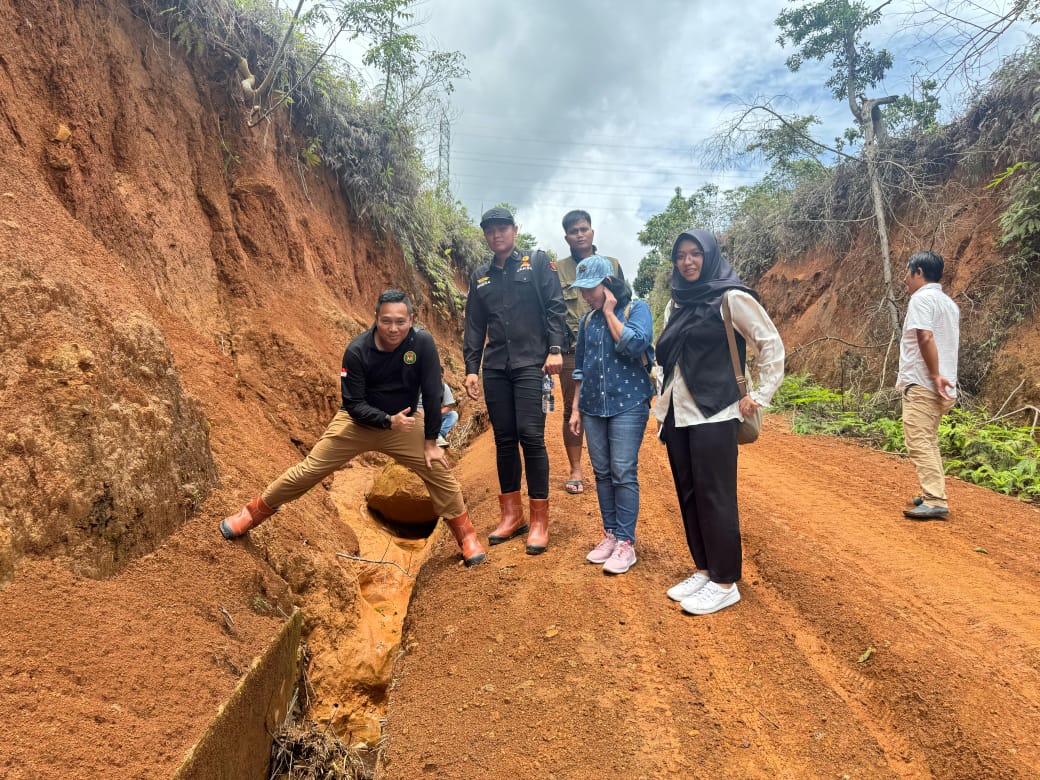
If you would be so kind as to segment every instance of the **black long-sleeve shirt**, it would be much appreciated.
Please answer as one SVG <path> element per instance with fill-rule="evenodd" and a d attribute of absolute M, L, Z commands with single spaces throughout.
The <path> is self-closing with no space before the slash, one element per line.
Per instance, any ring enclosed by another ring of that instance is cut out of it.
<path fill-rule="evenodd" d="M 390 429 L 390 417 L 409 407 L 415 412 L 421 391 L 424 410 L 424 432 L 426 440 L 436 440 L 441 426 L 442 371 L 437 349 L 430 333 L 412 328 L 401 344 L 389 353 L 376 348 L 374 327 L 352 339 L 343 356 L 341 372 L 342 408 L 359 424 L 382 429 Z"/>
<path fill-rule="evenodd" d="M 549 257 L 543 251 L 525 252 L 514 250 L 501 269 L 492 261 L 478 268 L 471 274 L 466 307 L 465 333 L 463 350 L 467 374 L 477 374 L 481 367 L 496 369 L 525 367 L 544 363 L 550 346 L 556 346 L 566 349 L 569 341 L 566 319 L 566 309 L 558 276 Z"/>

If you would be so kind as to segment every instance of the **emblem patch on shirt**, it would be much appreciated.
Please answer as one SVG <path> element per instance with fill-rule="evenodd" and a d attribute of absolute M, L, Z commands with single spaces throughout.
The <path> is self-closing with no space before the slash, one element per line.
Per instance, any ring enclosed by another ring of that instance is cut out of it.
<path fill-rule="evenodd" d="M 404 354 L 403 359 L 404 363 L 408 365 L 412 365 L 416 362 L 417 356 L 415 352 L 410 350 Z"/>
<path fill-rule="evenodd" d="M 529 269 L 531 268 L 530 257 L 531 256 L 524 254 L 521 259 L 520 270 Z"/>
<path fill-rule="evenodd" d="M 342 380 L 343 379 L 347 378 L 348 374 L 348 371 L 346 367 L 342 367 L 340 376 Z"/>
<path fill-rule="evenodd" d="M 549 267 L 550 267 L 552 271 L 557 272 L 557 267 L 555 261 L 553 261 L 550 257 Z"/>
<path fill-rule="evenodd" d="M 477 287 L 478 289 L 490 283 L 490 277 L 486 276 L 478 279 L 477 282 Z"/>

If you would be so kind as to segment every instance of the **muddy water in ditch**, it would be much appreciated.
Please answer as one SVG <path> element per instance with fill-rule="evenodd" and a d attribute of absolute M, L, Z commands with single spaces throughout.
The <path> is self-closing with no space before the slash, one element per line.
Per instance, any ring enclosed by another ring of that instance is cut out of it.
<path fill-rule="evenodd" d="M 338 735 L 361 752 L 374 751 L 379 744 L 394 666 L 400 651 L 401 633 L 418 572 L 444 530 L 443 524 L 419 526 L 392 525 L 381 521 L 367 509 L 366 496 L 383 467 L 358 464 L 336 476 L 331 495 L 341 519 L 352 528 L 358 539 L 360 561 L 341 557 L 339 561 L 345 576 L 356 578 L 358 596 L 354 605 L 356 627 L 345 637 L 340 637 L 333 647 L 311 647 L 313 676 L 319 699 L 311 714 L 318 723 L 332 722 Z M 322 675 L 322 668 L 337 669 L 336 675 Z"/>

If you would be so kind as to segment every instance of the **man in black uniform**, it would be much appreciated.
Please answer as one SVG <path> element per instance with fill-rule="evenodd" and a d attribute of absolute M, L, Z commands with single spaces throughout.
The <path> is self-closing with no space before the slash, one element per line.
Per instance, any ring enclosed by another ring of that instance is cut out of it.
<path fill-rule="evenodd" d="M 522 252 L 515 248 L 517 228 L 513 215 L 505 208 L 493 208 L 484 214 L 480 223 L 494 258 L 471 274 L 466 308 L 464 350 L 467 394 L 474 400 L 479 399 L 479 373 L 483 361 L 483 382 L 488 412 L 495 436 L 500 495 L 501 521 L 488 537 L 490 545 L 501 543 L 529 530 L 525 552 L 532 555 L 544 552 L 548 545 L 548 503 L 549 463 L 544 441 L 545 418 L 541 408 L 542 376 L 558 374 L 562 365 L 562 350 L 567 344 L 566 309 L 555 268 L 544 251 Z M 530 525 L 524 520 L 520 490 L 521 470 L 520 447 L 527 473 Z"/>
<path fill-rule="evenodd" d="M 344 353 L 341 370 L 342 407 L 305 459 L 289 469 L 237 513 L 222 520 L 219 530 L 227 540 L 239 537 L 271 516 L 280 506 L 299 497 L 362 452 L 379 450 L 415 472 L 427 485 L 435 511 L 447 522 L 460 546 L 466 567 L 482 562 L 486 557 L 466 510 L 460 486 L 449 467 L 443 450 L 436 445 L 441 421 L 442 380 L 440 359 L 432 336 L 426 331 L 414 330 L 411 303 L 400 290 L 385 290 L 378 299 L 374 326 L 351 341 Z M 425 415 L 413 415 L 421 392 Z"/>

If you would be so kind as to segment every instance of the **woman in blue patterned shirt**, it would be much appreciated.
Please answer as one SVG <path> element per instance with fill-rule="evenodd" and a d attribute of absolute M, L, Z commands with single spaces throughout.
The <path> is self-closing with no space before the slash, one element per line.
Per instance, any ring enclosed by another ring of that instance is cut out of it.
<path fill-rule="evenodd" d="M 573 377 L 576 383 L 570 426 L 575 435 L 584 429 L 589 454 L 595 475 L 597 494 L 603 523 L 603 538 L 586 557 L 589 562 L 601 564 L 606 573 L 623 574 L 636 562 L 635 529 L 639 507 L 638 454 L 649 415 L 649 402 L 655 391 L 647 368 L 653 364 L 652 339 L 652 316 L 646 302 L 632 299 L 632 290 L 625 281 L 614 277 L 610 260 L 593 254 L 578 265 L 574 284 L 592 310 L 582 318 L 578 330 Z"/>

